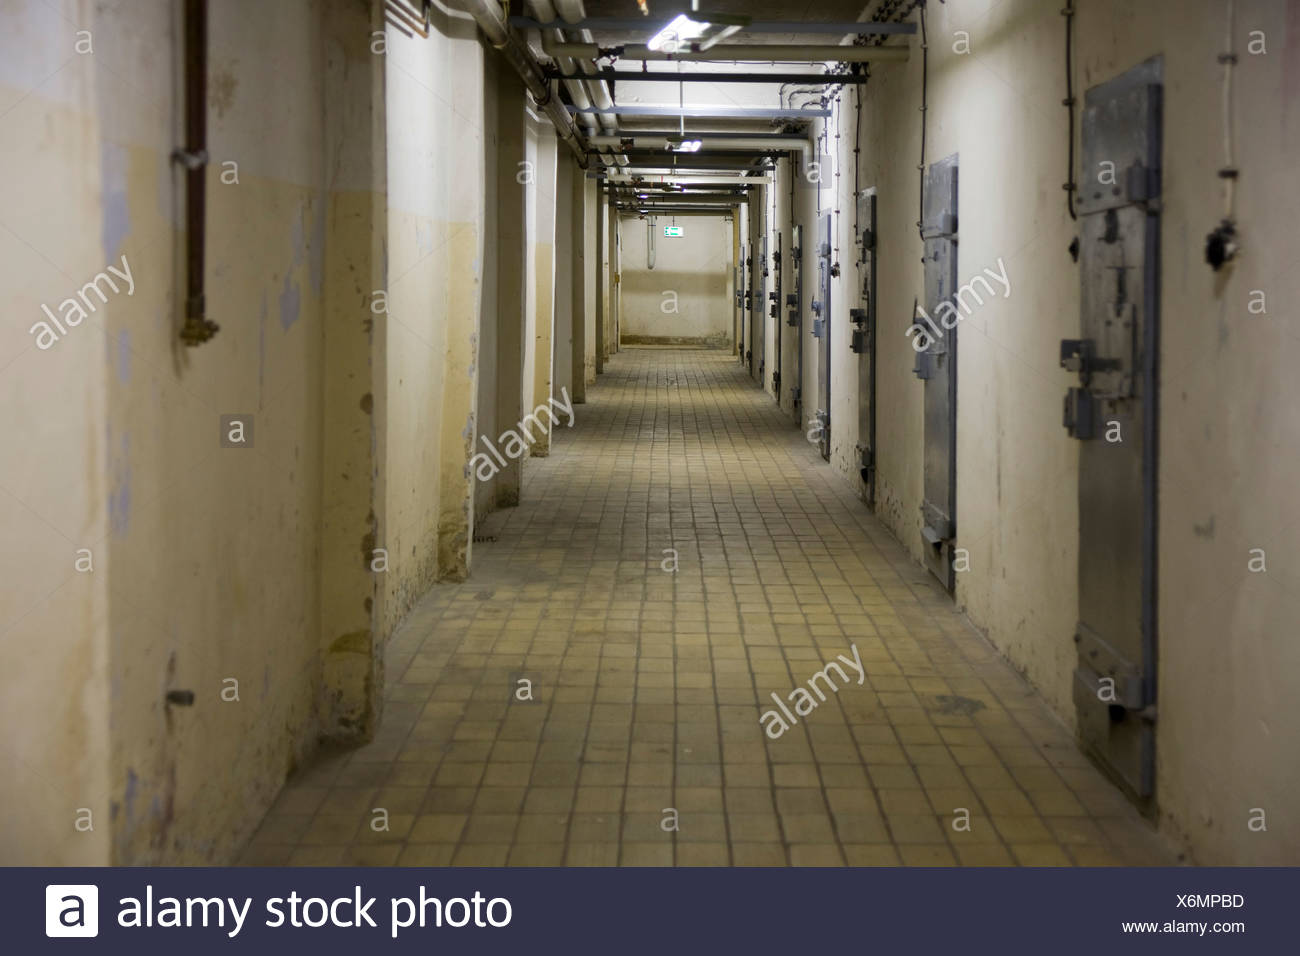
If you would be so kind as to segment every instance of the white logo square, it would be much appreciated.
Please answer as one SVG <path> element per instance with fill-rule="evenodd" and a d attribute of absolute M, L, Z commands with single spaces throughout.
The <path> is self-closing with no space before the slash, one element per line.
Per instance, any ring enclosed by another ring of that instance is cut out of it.
<path fill-rule="evenodd" d="M 98 933 L 98 887 L 94 885 L 46 885 L 46 937 L 96 937 Z"/>

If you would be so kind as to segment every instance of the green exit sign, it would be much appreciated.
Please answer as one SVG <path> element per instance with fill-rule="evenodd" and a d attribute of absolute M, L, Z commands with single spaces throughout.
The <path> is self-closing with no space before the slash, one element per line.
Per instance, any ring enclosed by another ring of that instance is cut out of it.
<path fill-rule="evenodd" d="M 664 233 L 665 237 L 671 238 L 684 237 L 683 227 L 677 226 L 664 226 Z"/>

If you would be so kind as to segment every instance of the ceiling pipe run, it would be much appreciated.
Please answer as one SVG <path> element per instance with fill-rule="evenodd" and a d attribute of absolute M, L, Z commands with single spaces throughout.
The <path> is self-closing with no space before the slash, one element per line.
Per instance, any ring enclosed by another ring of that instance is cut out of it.
<path fill-rule="evenodd" d="M 574 105 L 577 109 L 576 114 L 588 134 L 594 132 L 598 126 L 608 131 L 609 125 L 602 114 L 591 112 L 592 105 L 585 84 L 580 80 L 568 78 L 579 71 L 571 57 L 561 56 L 555 58 L 556 65 L 564 76 L 562 81 Z M 539 21 L 548 22 L 554 21 L 556 12 L 550 0 L 529 0 L 529 5 L 534 15 Z M 554 31 L 556 39 L 563 40 L 563 35 L 558 30 Z"/>
<path fill-rule="evenodd" d="M 758 61 L 769 63 L 808 63 L 819 62 L 855 63 L 907 61 L 910 51 L 908 47 L 817 45 L 722 44 L 708 50 L 680 52 L 653 50 L 643 44 L 629 44 L 615 49 L 620 60 L 642 62 L 651 61 L 707 62 Z M 602 47 L 593 43 L 556 43 L 543 34 L 543 48 L 547 54 L 553 56 L 563 55 L 593 61 L 602 55 Z"/>
<path fill-rule="evenodd" d="M 917 24 L 909 22 L 834 21 L 781 21 L 755 20 L 743 26 L 743 32 L 769 34 L 819 34 L 843 36 L 905 34 L 914 34 L 917 30 Z M 647 22 L 657 29 L 663 22 L 635 18 L 613 17 L 589 17 L 581 20 L 564 20 L 570 26 L 593 30 L 616 32 L 647 32 Z M 511 23 L 521 28 L 532 28 L 557 26 L 553 23 L 540 23 L 525 17 L 511 17 Z M 564 3 L 556 3 L 556 7 L 564 7 Z"/>
<path fill-rule="evenodd" d="M 616 112 L 610 87 L 604 79 L 575 79 L 584 86 L 587 100 L 592 106 L 602 128 L 611 133 L 616 125 L 613 116 Z M 581 0 L 541 0 L 542 5 L 551 15 L 547 20 L 554 21 L 556 12 L 567 24 L 587 19 Z M 562 55 L 553 56 L 561 73 L 578 75 L 580 71 L 588 76 L 598 71 L 593 60 L 583 60 L 575 64 L 573 59 Z M 584 28 L 579 34 L 584 44 L 594 46 L 592 34 Z M 544 30 L 541 35 L 544 50 L 555 39 Z M 626 165 L 626 158 L 619 156 L 616 161 L 621 165 Z M 564 35 L 557 29 L 554 33 L 562 40 Z"/>
<path fill-rule="evenodd" d="M 763 185 L 772 183 L 771 177 L 765 176 L 746 177 L 742 176 L 674 176 L 663 174 L 653 174 L 638 176 L 625 175 L 622 171 L 607 178 L 609 182 L 618 185 L 658 186 L 667 185 L 700 186 L 727 185 Z"/>
<path fill-rule="evenodd" d="M 807 138 L 784 136 L 749 138 L 688 134 L 688 138 L 701 143 L 700 149 L 731 151 L 797 151 L 803 161 L 808 162 L 812 147 Z M 638 136 L 624 137 L 604 135 L 591 136 L 591 146 L 599 148 L 666 149 L 669 141 L 664 136 Z"/>
<path fill-rule="evenodd" d="M 640 106 L 621 104 L 611 111 L 627 116 L 663 116 L 714 119 L 734 119 L 751 120 L 829 118 L 834 114 L 831 109 L 798 109 L 754 107 L 708 106 Z M 569 112 L 579 112 L 572 107 Z"/>
<path fill-rule="evenodd" d="M 486 38 L 506 59 L 520 76 L 537 106 L 543 110 L 556 128 L 557 134 L 573 150 L 584 169 L 588 163 L 586 138 L 576 127 L 569 113 L 553 92 L 540 67 L 527 47 L 509 27 L 498 4 L 491 0 L 458 0 L 458 7 L 471 15 Z"/>

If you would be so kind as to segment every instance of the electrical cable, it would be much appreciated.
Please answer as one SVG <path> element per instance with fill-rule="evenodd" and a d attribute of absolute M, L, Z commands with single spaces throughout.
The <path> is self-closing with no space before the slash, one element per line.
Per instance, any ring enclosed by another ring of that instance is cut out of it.
<path fill-rule="evenodd" d="M 1238 171 L 1235 166 L 1234 153 L 1232 99 L 1232 76 L 1237 57 L 1233 49 L 1233 37 L 1235 22 L 1235 0 L 1227 0 L 1225 50 L 1217 59 L 1223 66 L 1223 80 L 1222 99 L 1224 166 L 1218 170 L 1218 176 L 1223 182 L 1223 217 L 1220 223 L 1206 238 L 1205 259 L 1215 272 L 1234 258 L 1238 251 L 1235 217 L 1235 187 Z"/>
<path fill-rule="evenodd" d="M 1219 173 L 1224 182 L 1224 219 L 1230 222 L 1234 220 L 1235 204 L 1235 181 L 1237 173 L 1234 160 L 1233 120 L 1232 107 L 1232 87 L 1233 69 L 1238 59 L 1233 51 L 1233 37 L 1235 14 L 1235 0 L 1227 0 L 1226 52 L 1218 58 L 1224 66 L 1223 85 L 1223 124 L 1224 166 Z"/>
<path fill-rule="evenodd" d="M 918 166 L 919 178 L 918 218 L 917 222 L 918 234 L 924 240 L 922 223 L 924 218 L 925 159 L 926 145 L 926 115 L 928 111 L 928 43 L 924 0 L 919 3 L 919 17 L 921 36 L 922 66 L 922 88 L 920 154 L 920 162 Z"/>
<path fill-rule="evenodd" d="M 1067 96 L 1062 102 L 1068 112 L 1068 153 L 1067 180 L 1063 187 L 1067 194 L 1067 209 L 1072 220 L 1078 220 L 1074 202 L 1077 186 L 1075 179 L 1075 100 L 1073 88 L 1072 45 L 1072 26 L 1074 14 L 1073 0 L 1066 0 L 1066 5 L 1060 12 L 1066 18 L 1065 35 L 1065 66 L 1067 89 Z"/>

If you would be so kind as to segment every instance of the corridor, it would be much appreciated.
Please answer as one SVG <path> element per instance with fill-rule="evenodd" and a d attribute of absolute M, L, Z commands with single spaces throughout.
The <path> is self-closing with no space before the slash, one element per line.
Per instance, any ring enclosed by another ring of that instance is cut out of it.
<path fill-rule="evenodd" d="M 0 6 L 0 717 L 0 866 L 866 866 L 1057 867 L 1060 886 L 1094 867 L 1283 867 L 1300 865 L 1300 239 L 1300 0 L 5 0 Z"/>
<path fill-rule="evenodd" d="M 1169 865 L 1174 857 L 1078 751 L 1065 728 L 842 484 L 817 465 L 816 447 L 790 426 L 725 352 L 637 348 L 620 353 L 529 479 L 523 504 L 488 520 L 471 582 L 434 587 L 389 643 L 384 724 L 372 744 L 327 760 L 290 781 L 242 857 L 249 864 L 510 865 Z M 852 645 L 859 648 L 867 679 L 843 687 L 777 740 L 766 739 L 758 715 Z M 520 677 L 531 682 L 531 702 L 515 700 Z M 387 829 L 375 829 L 376 807 L 388 811 Z M 961 807 L 969 813 L 969 829 L 953 829 Z"/>

